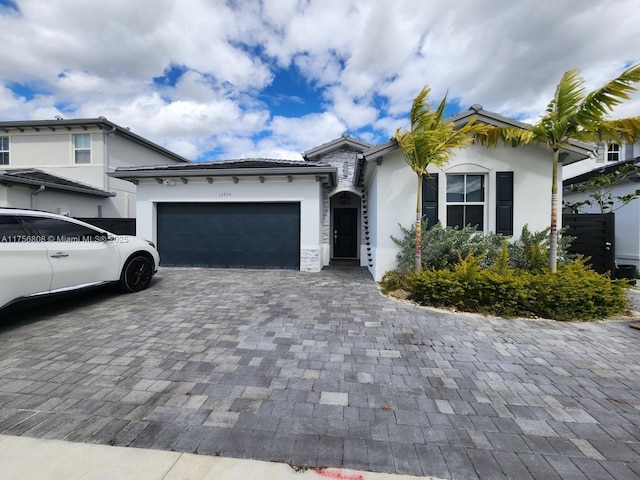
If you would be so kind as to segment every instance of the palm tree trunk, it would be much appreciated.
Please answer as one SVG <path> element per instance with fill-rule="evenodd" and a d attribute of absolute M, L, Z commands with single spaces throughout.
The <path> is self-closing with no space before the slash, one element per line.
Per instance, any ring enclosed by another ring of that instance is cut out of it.
<path fill-rule="evenodd" d="M 551 273 L 556 273 L 557 269 L 558 237 L 558 184 L 558 167 L 559 149 L 555 148 L 554 151 L 552 173 L 552 184 L 551 207 L 550 237 L 549 246 L 549 262 Z"/>
<path fill-rule="evenodd" d="M 415 263 L 414 265 L 415 273 L 420 273 L 422 265 L 421 258 L 422 248 L 421 239 L 422 233 L 421 229 L 422 225 L 422 175 L 420 172 L 416 172 L 418 177 L 418 181 L 416 212 L 415 256 Z"/>

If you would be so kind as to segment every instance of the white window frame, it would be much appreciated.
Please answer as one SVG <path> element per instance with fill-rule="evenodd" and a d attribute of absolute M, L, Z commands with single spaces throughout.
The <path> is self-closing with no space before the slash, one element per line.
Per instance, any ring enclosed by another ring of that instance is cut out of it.
<path fill-rule="evenodd" d="M 467 173 L 446 173 L 445 178 L 445 224 L 449 226 L 449 206 L 482 206 L 482 223 L 477 226 L 478 233 L 486 233 L 487 218 L 488 194 L 488 177 L 487 173 L 473 172 Z M 467 201 L 467 178 L 472 176 L 482 178 L 482 201 Z M 463 202 L 453 201 L 449 201 L 449 178 L 456 176 L 464 178 L 463 185 Z M 466 227 L 466 209 L 463 209 L 465 218 L 464 222 Z"/>
<path fill-rule="evenodd" d="M 9 136 L 0 136 L 0 165 L 10 165 L 10 140 Z"/>
<path fill-rule="evenodd" d="M 72 137 L 74 152 L 74 163 L 82 165 L 91 163 L 91 134 L 87 133 L 81 134 L 73 134 Z M 88 146 L 84 145 L 84 140 L 81 146 L 78 146 L 77 139 L 84 139 L 88 139 Z M 85 155 L 89 157 L 85 160 Z"/>
<path fill-rule="evenodd" d="M 607 162 L 619 162 L 622 158 L 622 145 L 613 141 L 612 143 L 606 145 L 605 157 Z M 614 156 L 617 157 L 611 160 L 610 156 Z M 615 148 L 616 149 L 612 149 L 612 147 Z"/>

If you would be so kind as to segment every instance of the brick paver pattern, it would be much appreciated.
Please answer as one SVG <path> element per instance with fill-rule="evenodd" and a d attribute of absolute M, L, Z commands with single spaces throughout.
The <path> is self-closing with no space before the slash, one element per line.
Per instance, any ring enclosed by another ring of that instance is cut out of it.
<path fill-rule="evenodd" d="M 149 290 L 127 296 L 105 289 L 13 314 L 0 325 L 0 433 L 90 443 L 160 449 L 291 463 L 298 466 L 337 467 L 447 478 L 640 479 L 640 331 L 628 328 L 628 322 L 566 323 L 537 320 L 508 320 L 422 309 L 382 296 L 365 269 L 331 268 L 320 273 L 182 268 L 163 268 Z"/>

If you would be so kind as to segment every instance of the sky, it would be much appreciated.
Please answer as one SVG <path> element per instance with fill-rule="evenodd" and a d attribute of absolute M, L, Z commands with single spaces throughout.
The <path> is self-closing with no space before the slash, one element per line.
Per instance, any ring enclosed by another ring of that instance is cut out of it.
<path fill-rule="evenodd" d="M 388 140 L 398 128 L 407 128 L 410 103 L 425 85 L 431 87 L 430 99 L 435 105 L 447 93 L 449 115 L 479 103 L 487 110 L 527 122 L 535 122 L 544 111 L 564 71 L 579 68 L 589 90 L 598 87 L 640 60 L 640 7 L 637 0 L 135 0 L 0 0 L 0 120 L 95 118 L 101 116 L 194 161 L 246 158 L 301 159 L 301 153 L 346 134 L 375 145 Z M 640 95 L 636 94 L 612 114 L 613 118 L 640 115 Z"/>

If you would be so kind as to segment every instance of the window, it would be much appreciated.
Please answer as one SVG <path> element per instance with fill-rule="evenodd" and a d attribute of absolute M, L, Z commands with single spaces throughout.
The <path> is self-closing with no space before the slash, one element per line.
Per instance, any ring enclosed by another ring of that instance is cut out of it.
<path fill-rule="evenodd" d="M 91 152 L 90 147 L 90 134 L 74 134 L 73 137 L 74 142 L 74 146 L 75 164 L 86 164 L 90 163 Z"/>
<path fill-rule="evenodd" d="M 8 243 L 23 242 L 27 240 L 27 233 L 15 216 L 0 216 L 0 243 Z"/>
<path fill-rule="evenodd" d="M 456 226 L 461 228 L 468 225 L 474 226 L 479 231 L 484 231 L 485 189 L 485 175 L 466 174 L 464 175 L 447 175 L 446 195 L 447 205 L 447 226 Z"/>
<path fill-rule="evenodd" d="M 9 137 L 4 136 L 6 137 L 0 137 L 0 165 L 9 165 Z"/>
<path fill-rule="evenodd" d="M 620 160 L 620 145 L 616 143 L 610 143 L 607 147 L 607 161 L 612 162 L 616 162 Z"/>
<path fill-rule="evenodd" d="M 50 241 L 59 242 L 91 242 L 104 240 L 104 234 L 100 232 L 69 221 L 46 217 L 30 217 L 28 219 L 31 225 L 38 235 Z"/>

